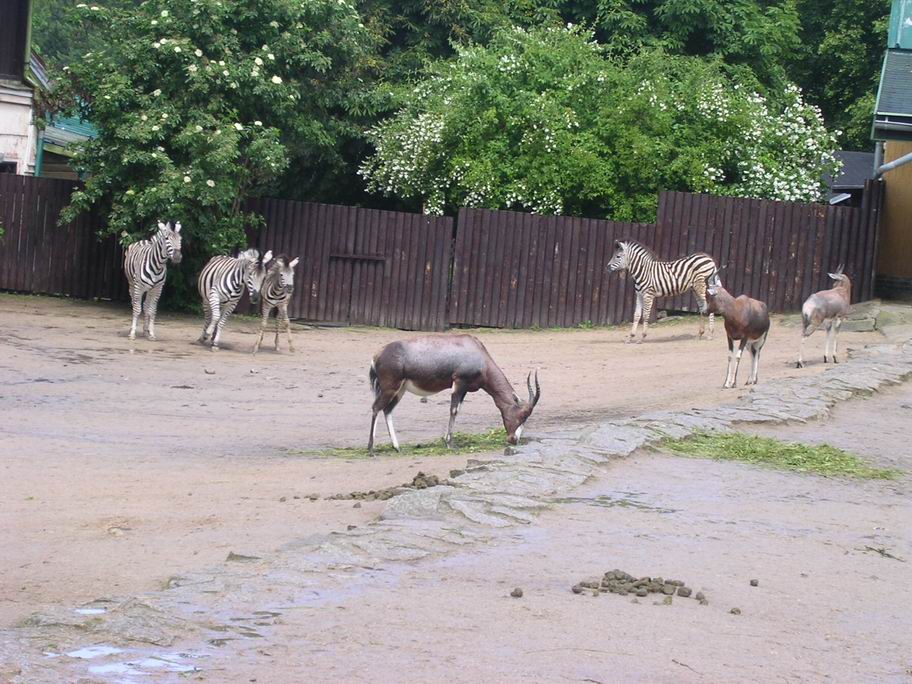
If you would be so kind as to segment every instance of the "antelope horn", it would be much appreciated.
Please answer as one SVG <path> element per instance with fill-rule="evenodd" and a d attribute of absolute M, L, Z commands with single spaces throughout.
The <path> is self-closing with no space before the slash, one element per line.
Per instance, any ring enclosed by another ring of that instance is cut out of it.
<path fill-rule="evenodd" d="M 844 268 L 844 263 L 839 265 L 836 271 L 837 274 L 843 274 Z"/>
<path fill-rule="evenodd" d="M 538 377 L 538 372 L 536 369 L 535 374 L 535 392 L 533 393 L 532 383 L 531 382 L 532 372 L 529 372 L 527 379 L 527 386 L 529 397 L 529 403 L 534 407 L 540 399 L 541 393 Z"/>

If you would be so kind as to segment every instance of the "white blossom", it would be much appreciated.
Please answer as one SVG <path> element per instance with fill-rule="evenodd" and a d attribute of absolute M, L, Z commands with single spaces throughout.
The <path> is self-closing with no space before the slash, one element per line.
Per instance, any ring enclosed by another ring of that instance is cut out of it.
<path fill-rule="evenodd" d="M 214 180 L 210 179 L 209 178 L 206 182 L 206 185 L 210 187 L 215 187 L 216 184 Z"/>
<path fill-rule="evenodd" d="M 281 77 L 277 75 L 273 75 L 271 79 L 272 83 L 276 84 L 280 84 L 283 82 Z"/>

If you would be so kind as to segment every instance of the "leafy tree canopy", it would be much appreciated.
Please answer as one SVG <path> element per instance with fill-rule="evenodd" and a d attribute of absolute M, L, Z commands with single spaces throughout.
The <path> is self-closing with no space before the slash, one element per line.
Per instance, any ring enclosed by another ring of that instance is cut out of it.
<path fill-rule="evenodd" d="M 410 90 L 400 111 L 369 132 L 377 151 L 360 168 L 371 189 L 420 202 L 432 214 L 461 205 L 605 216 L 620 220 L 653 220 L 658 190 L 673 189 L 795 200 L 815 200 L 821 195 L 821 173 L 833 170 L 835 139 L 825 129 L 818 109 L 805 104 L 796 88 L 788 85 L 765 97 L 758 94 L 758 82 L 747 75 L 728 75 L 719 62 L 646 51 L 626 60 L 608 55 L 589 30 L 573 27 L 499 30 L 487 46 L 459 47 L 456 59 L 430 65 L 427 77 Z"/>
<path fill-rule="evenodd" d="M 339 139 L 358 132 L 349 115 L 357 105 L 359 71 L 371 49 L 371 38 L 353 5 L 345 0 L 153 0 L 135 6 L 77 4 L 76 18 L 86 35 L 105 34 L 104 45 L 65 66 L 66 77 L 57 95 L 99 128 L 99 137 L 85 145 L 78 157 L 78 169 L 89 174 L 84 191 L 75 193 L 64 220 L 92 204 L 103 203 L 109 208 L 108 231 L 122 235 L 126 242 L 145 235 L 155 219 L 172 216 L 183 221 L 188 242 L 200 253 L 223 252 L 245 242 L 244 225 L 256 219 L 243 213 L 240 200 L 266 192 L 282 179 L 292 160 L 330 177 L 337 171 Z"/>

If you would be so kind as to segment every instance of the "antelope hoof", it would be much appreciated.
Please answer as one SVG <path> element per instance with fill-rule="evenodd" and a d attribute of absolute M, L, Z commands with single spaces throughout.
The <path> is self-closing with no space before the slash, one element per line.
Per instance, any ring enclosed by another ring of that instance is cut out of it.
<path fill-rule="evenodd" d="M 729 384 L 728 382 L 727 382 L 723 384 L 723 389 L 730 389 L 734 388 L 734 383 Z"/>
<path fill-rule="evenodd" d="M 834 354 L 832 361 L 834 364 L 838 364 L 839 363 L 836 356 Z"/>
<path fill-rule="evenodd" d="M 293 346 L 290 345 L 289 347 L 289 351 L 290 353 L 294 353 L 295 350 Z"/>
<path fill-rule="evenodd" d="M 645 335 L 644 337 L 641 337 L 638 341 L 637 339 L 636 344 L 642 344 L 645 339 Z"/>
<path fill-rule="evenodd" d="M 798 361 L 797 363 L 796 361 L 796 368 L 800 369 L 805 367 L 805 365 L 802 361 Z"/>

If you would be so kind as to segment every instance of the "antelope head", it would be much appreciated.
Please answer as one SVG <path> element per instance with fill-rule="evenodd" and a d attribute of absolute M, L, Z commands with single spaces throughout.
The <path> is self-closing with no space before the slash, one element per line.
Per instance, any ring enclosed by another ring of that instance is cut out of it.
<path fill-rule="evenodd" d="M 535 374 L 535 388 L 533 392 L 532 383 L 532 372 L 527 377 L 528 401 L 523 401 L 514 393 L 512 397 L 513 403 L 502 410 L 503 423 L 507 434 L 507 441 L 511 444 L 517 444 L 521 436 L 525 424 L 539 400 L 541 395 L 541 391 L 538 378 L 538 373 L 536 369 Z"/>

